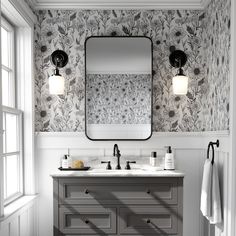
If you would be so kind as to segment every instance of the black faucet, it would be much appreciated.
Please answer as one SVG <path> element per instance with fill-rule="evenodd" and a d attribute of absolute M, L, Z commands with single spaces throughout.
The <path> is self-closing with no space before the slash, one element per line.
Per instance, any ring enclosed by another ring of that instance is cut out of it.
<path fill-rule="evenodd" d="M 113 156 L 116 156 L 117 158 L 117 164 L 116 169 L 121 169 L 120 162 L 120 155 L 121 157 L 120 150 L 118 148 L 118 146 L 119 145 L 115 144 L 113 150 Z"/>

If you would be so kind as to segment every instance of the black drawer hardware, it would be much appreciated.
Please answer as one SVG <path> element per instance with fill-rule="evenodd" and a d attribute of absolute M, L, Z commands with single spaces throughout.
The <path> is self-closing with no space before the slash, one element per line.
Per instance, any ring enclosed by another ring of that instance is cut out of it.
<path fill-rule="evenodd" d="M 89 190 L 87 188 L 85 191 L 85 194 L 89 194 Z"/>
<path fill-rule="evenodd" d="M 89 220 L 86 219 L 85 222 L 87 224 L 89 224 Z"/>
<path fill-rule="evenodd" d="M 148 188 L 147 193 L 148 194 L 152 193 L 151 192 Z"/>
<path fill-rule="evenodd" d="M 149 225 L 151 223 L 150 219 L 147 219 L 146 223 L 147 222 Z"/>

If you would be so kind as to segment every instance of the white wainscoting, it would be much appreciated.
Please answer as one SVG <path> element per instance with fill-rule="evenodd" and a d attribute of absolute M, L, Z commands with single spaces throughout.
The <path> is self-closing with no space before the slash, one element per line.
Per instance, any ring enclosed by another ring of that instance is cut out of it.
<path fill-rule="evenodd" d="M 8 217 L 4 220 L 0 222 L 0 236 L 37 236 L 38 231 L 37 226 L 37 209 L 36 200 L 32 200 L 31 202 L 27 204 L 19 210 Z"/>
<path fill-rule="evenodd" d="M 40 195 L 39 200 L 39 213 L 38 217 L 39 221 L 39 236 L 53 236 L 53 210 L 52 201 L 53 197 L 52 190 L 52 181 L 50 174 L 56 171 L 60 164 L 60 158 L 66 153 L 69 147 L 71 155 L 84 160 L 87 165 L 98 165 L 101 160 L 111 160 L 114 167 L 116 160 L 112 155 L 114 142 L 118 144 L 122 155 L 122 166 L 124 166 L 124 161 L 130 159 L 135 159 L 138 164 L 148 163 L 151 151 L 157 151 L 158 155 L 163 156 L 165 152 L 164 146 L 171 145 L 174 151 L 176 159 L 176 168 L 185 172 L 184 185 L 184 236 L 213 236 L 213 234 L 209 235 L 204 225 L 200 210 L 200 192 L 203 166 L 206 156 L 206 149 L 209 141 L 213 141 L 220 140 L 220 146 L 216 151 L 215 163 L 218 165 L 220 177 L 221 189 L 223 201 L 224 223 L 221 227 L 221 231 L 218 227 L 215 231 L 215 236 L 228 236 L 227 232 L 228 208 L 228 183 L 229 143 L 229 136 L 228 132 L 207 132 L 203 133 L 154 133 L 150 140 L 144 141 L 121 141 L 117 142 L 111 141 L 91 141 L 87 139 L 84 133 L 38 133 L 36 136 L 36 159 L 37 181 L 37 190 Z"/>

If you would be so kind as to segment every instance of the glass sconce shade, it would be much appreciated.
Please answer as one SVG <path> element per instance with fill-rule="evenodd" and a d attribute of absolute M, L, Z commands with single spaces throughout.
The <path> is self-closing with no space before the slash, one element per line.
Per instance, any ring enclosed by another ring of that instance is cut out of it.
<path fill-rule="evenodd" d="M 173 77 L 172 81 L 173 89 L 173 93 L 176 95 L 186 95 L 188 90 L 188 77 L 184 75 L 177 75 Z"/>
<path fill-rule="evenodd" d="M 65 79 L 61 75 L 57 75 L 53 74 L 53 75 L 49 77 L 49 93 L 51 94 L 60 95 L 64 94 L 65 83 Z"/>

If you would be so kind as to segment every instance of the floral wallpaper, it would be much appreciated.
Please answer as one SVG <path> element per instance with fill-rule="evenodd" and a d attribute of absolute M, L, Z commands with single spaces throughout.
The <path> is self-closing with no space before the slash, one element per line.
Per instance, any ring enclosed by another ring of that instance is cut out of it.
<path fill-rule="evenodd" d="M 93 35 L 108 35 L 117 36 L 142 35 L 149 36 L 153 42 L 153 131 L 169 132 L 215 130 L 228 129 L 228 100 L 227 96 L 229 88 L 228 74 L 228 47 L 223 47 L 223 41 L 228 40 L 224 44 L 229 46 L 229 23 L 226 18 L 230 17 L 228 0 L 214 0 L 206 10 L 87 10 L 41 10 L 35 11 L 39 22 L 35 27 L 35 64 L 36 70 L 35 83 L 36 103 L 36 131 L 50 132 L 57 131 L 84 131 L 85 117 L 84 102 L 84 84 L 85 80 L 84 61 L 84 42 L 87 37 Z M 66 77 L 66 94 L 62 96 L 49 95 L 48 88 L 48 77 L 53 73 L 53 67 L 50 62 L 50 54 L 57 49 L 65 50 L 69 56 L 69 62 L 66 67 L 59 71 Z M 169 65 L 169 54 L 176 49 L 184 50 L 188 56 L 188 62 L 183 69 L 190 79 L 188 94 L 184 96 L 174 96 L 172 90 L 171 79 L 177 70 Z M 220 35 L 224 38 L 214 40 L 216 35 Z M 212 45 L 207 44 L 213 40 Z"/>
<path fill-rule="evenodd" d="M 153 104 L 153 127 L 154 131 L 198 131 L 202 129 L 202 120 L 200 116 L 202 103 L 202 95 L 205 91 L 205 72 L 204 51 L 202 45 L 202 37 L 205 26 L 205 14 L 201 11 L 181 11 L 175 10 L 171 11 L 131 10 L 42 10 L 37 12 L 38 24 L 35 31 L 36 61 L 36 76 L 35 80 L 36 102 L 36 131 L 84 131 L 84 82 L 85 78 L 84 71 L 84 42 L 87 37 L 93 35 L 122 35 L 126 36 L 131 35 L 145 35 L 151 37 L 153 42 L 153 81 L 154 85 Z M 182 49 L 189 55 L 188 63 L 184 69 L 191 79 L 188 96 L 174 96 L 172 92 L 171 80 L 172 76 L 176 73 L 176 69 L 172 68 L 169 63 L 169 54 L 176 49 Z M 69 56 L 69 64 L 60 71 L 66 77 L 67 85 L 67 91 L 65 96 L 51 96 L 48 92 L 48 76 L 52 74 L 53 68 L 49 59 L 52 52 L 57 49 L 61 49 L 66 51 Z"/>
<path fill-rule="evenodd" d="M 87 74 L 86 79 L 86 92 L 87 90 L 86 99 L 87 124 L 150 124 L 151 122 L 151 75 L 145 74 Z"/>
<path fill-rule="evenodd" d="M 203 35 L 204 45 L 204 50 L 206 53 L 206 66 L 207 88 L 207 93 L 203 94 L 202 114 L 203 118 L 203 126 L 204 130 L 229 130 L 229 112 L 230 90 L 230 24 L 231 0 L 212 0 L 206 11 L 206 29 Z"/>

